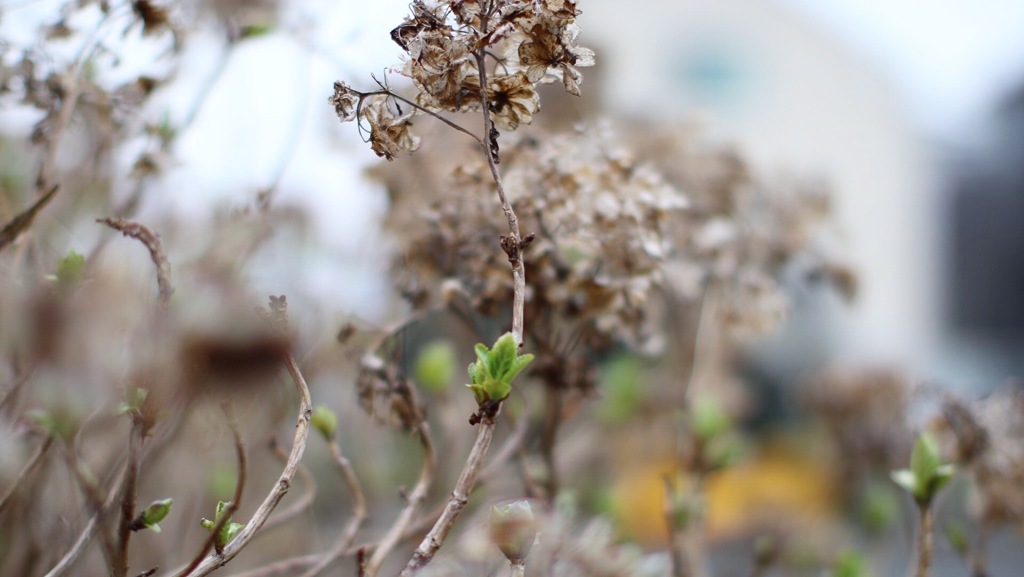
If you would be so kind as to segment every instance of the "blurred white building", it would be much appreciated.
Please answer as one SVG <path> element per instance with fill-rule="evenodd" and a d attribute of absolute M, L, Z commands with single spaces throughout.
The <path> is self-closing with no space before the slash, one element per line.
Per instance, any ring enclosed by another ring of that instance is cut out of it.
<path fill-rule="evenodd" d="M 836 306 L 828 334 L 845 360 L 899 363 L 911 367 L 923 367 L 933 352 L 938 325 L 935 256 L 935 180 L 924 143 L 915 135 L 895 91 L 880 74 L 844 51 L 840 44 L 781 5 L 757 0 L 676 1 L 636 0 L 627 4 L 613 0 L 589 0 L 581 5 L 582 43 L 597 50 L 602 97 L 610 109 L 632 115 L 677 120 L 706 115 L 709 134 L 717 140 L 734 143 L 764 178 L 821 178 L 833 189 L 843 251 L 861 275 L 860 295 L 851 310 L 844 312 Z M 821 331 L 803 339 L 818 341 Z"/>

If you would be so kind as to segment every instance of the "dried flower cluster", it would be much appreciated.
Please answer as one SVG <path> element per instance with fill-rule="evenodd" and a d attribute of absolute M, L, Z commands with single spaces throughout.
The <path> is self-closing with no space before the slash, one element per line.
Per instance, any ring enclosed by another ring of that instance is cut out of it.
<path fill-rule="evenodd" d="M 871 471 L 886 471 L 901 465 L 912 441 L 907 412 L 911 401 L 911 390 L 906 377 L 897 371 L 885 368 L 868 368 L 852 369 L 835 367 L 813 377 L 805 396 L 806 405 L 829 429 L 848 470 Z"/>
<path fill-rule="evenodd" d="M 693 128 L 676 126 L 669 130 L 645 130 L 633 139 L 640 156 L 651 160 L 668 181 L 686 193 L 690 201 L 685 222 L 676 228 L 675 241 L 685 255 L 672 269 L 675 284 L 693 295 L 703 286 L 715 293 L 718 318 L 736 334 L 764 335 L 773 331 L 788 315 L 788 302 L 779 283 L 785 268 L 798 260 L 831 282 L 849 299 L 855 294 L 855 277 L 846 266 L 836 260 L 823 245 L 822 232 L 828 229 L 825 223 L 831 212 L 827 188 L 801 181 L 785 183 L 768 182 L 756 176 L 743 158 L 731 149 L 706 146 Z"/>
<path fill-rule="evenodd" d="M 520 139 L 504 150 L 504 177 L 508 186 L 519 193 L 513 204 L 526 229 L 536 232 L 527 263 L 529 287 L 526 317 L 541 335 L 555 327 L 586 326 L 586 337 L 605 343 L 622 340 L 640 345 L 654 334 L 646 312 L 653 294 L 666 284 L 661 267 L 673 254 L 672 223 L 678 222 L 687 204 L 685 196 L 669 184 L 649 165 L 636 161 L 618 142 L 610 130 L 598 127 L 571 134 Z M 512 285 L 503 258 L 478 247 L 492 245 L 502 229 L 501 215 L 493 209 L 486 164 L 463 161 L 446 174 L 452 163 L 437 155 L 428 155 L 421 162 L 407 163 L 408 171 L 379 171 L 389 184 L 392 205 L 386 225 L 399 236 L 401 244 L 393 270 L 399 288 L 414 305 L 423 309 L 463 295 L 477 312 L 490 316 L 511 299 Z"/>
<path fill-rule="evenodd" d="M 1024 456 L 1024 401 L 1019 392 L 1001 391 L 972 406 L 952 399 L 944 404 L 942 417 L 939 421 L 941 430 L 951 433 L 956 456 L 973 475 L 976 495 L 975 515 L 984 526 L 991 527 L 1005 522 L 1014 524 L 1024 530 Z"/>
<path fill-rule="evenodd" d="M 535 84 L 561 79 L 567 92 L 579 96 L 582 77 L 577 68 L 594 65 L 593 51 L 576 44 L 580 29 L 574 21 L 578 13 L 574 0 L 515 0 L 499 2 L 476 0 L 416 0 L 411 7 L 412 13 L 390 36 L 406 53 L 405 62 L 394 70 L 411 79 L 417 90 L 415 104 L 397 97 L 383 83 L 379 92 L 362 93 L 341 82 L 336 82 L 330 101 L 342 121 L 358 120 L 367 124 L 372 149 L 380 156 L 392 160 L 401 150 L 414 151 L 420 140 L 409 131 L 417 114 L 478 110 L 485 97 L 492 123 L 506 130 L 514 130 L 521 124 L 529 124 L 540 106 Z M 494 144 L 495 135 L 487 135 Z"/>

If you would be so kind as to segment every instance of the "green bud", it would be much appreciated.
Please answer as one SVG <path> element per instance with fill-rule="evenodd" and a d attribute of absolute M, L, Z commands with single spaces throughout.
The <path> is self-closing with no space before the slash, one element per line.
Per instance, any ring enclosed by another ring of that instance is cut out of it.
<path fill-rule="evenodd" d="M 919 503 L 929 503 L 943 486 L 951 479 L 955 469 L 953 464 L 942 464 L 937 441 L 929 432 L 923 432 L 918 437 L 910 458 L 910 468 L 895 471 L 890 474 L 893 481 L 911 493 Z"/>
<path fill-rule="evenodd" d="M 502 506 L 493 506 L 490 513 L 489 522 L 490 537 L 510 562 L 515 563 L 520 563 L 524 561 L 533 545 L 537 534 L 537 523 L 528 500 L 517 500 Z"/>
<path fill-rule="evenodd" d="M 134 387 L 129 390 L 125 401 L 119 404 L 116 410 L 116 415 L 121 415 L 140 412 L 142 406 L 145 402 L 148 396 L 148 390 L 143 388 Z"/>
<path fill-rule="evenodd" d="M 468 372 L 472 383 L 467 385 L 473 393 L 479 405 L 483 406 L 485 403 L 502 401 L 511 393 L 511 381 L 534 359 L 532 354 L 518 355 L 518 345 L 511 333 L 504 333 L 495 343 L 491 350 L 482 344 L 475 345 L 476 361 L 468 366 Z"/>
<path fill-rule="evenodd" d="M 218 532 L 214 542 L 216 550 L 219 552 L 231 542 L 240 531 L 244 528 L 244 524 L 232 522 L 229 518 L 224 524 Z M 216 508 L 214 520 L 204 519 L 201 520 L 201 525 L 205 528 L 210 531 L 214 530 L 229 507 L 229 502 L 220 501 Z"/>
<path fill-rule="evenodd" d="M 144 527 L 159 533 L 160 529 L 158 523 L 164 519 L 169 514 L 173 501 L 173 497 L 161 500 L 152 503 L 144 510 L 140 516 L 141 523 Z"/>
<path fill-rule="evenodd" d="M 834 565 L 833 577 L 868 577 L 868 572 L 864 558 L 859 552 L 848 550 L 840 553 Z"/>
<path fill-rule="evenodd" d="M 85 267 L 85 257 L 73 250 L 64 257 L 58 261 L 55 274 L 48 276 L 49 280 L 54 283 L 57 289 L 63 291 L 68 291 L 78 286 L 82 279 Z"/>
<path fill-rule="evenodd" d="M 49 411 L 40 409 L 27 411 L 24 416 L 33 424 L 48 435 L 57 438 L 66 440 L 72 438 L 77 430 L 78 422 L 78 418 L 70 411 L 64 408 L 57 408 L 55 411 Z"/>
<path fill-rule="evenodd" d="M 729 430 L 732 426 L 732 420 L 715 399 L 708 397 L 699 397 L 691 409 L 691 429 L 701 442 L 706 443 L 721 434 Z"/>
<path fill-rule="evenodd" d="M 454 379 L 457 359 L 455 350 L 450 342 L 446 340 L 437 340 L 426 345 L 418 355 L 414 367 L 414 374 L 417 382 L 428 390 L 438 392 L 446 390 Z"/>
<path fill-rule="evenodd" d="M 316 430 L 323 436 L 326 441 L 330 442 L 334 437 L 337 427 L 337 417 L 334 412 L 324 405 L 319 405 L 314 411 L 311 418 L 311 423 Z"/>

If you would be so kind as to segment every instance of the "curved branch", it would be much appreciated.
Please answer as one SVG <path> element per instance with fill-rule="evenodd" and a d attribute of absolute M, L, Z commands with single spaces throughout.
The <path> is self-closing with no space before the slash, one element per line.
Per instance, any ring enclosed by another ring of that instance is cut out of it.
<path fill-rule="evenodd" d="M 247 468 L 245 446 L 238 431 L 238 427 L 230 408 L 230 404 L 224 404 L 224 411 L 234 438 L 239 468 L 238 479 L 232 500 L 221 514 L 217 522 L 210 530 L 210 534 L 200 551 L 182 573 L 186 576 L 199 565 L 212 547 L 217 546 L 216 540 L 224 526 L 231 522 L 232 518 L 239 508 L 244 489 Z M 221 553 L 222 549 L 216 552 Z"/>
<path fill-rule="evenodd" d="M 34 471 L 37 466 L 48 453 L 54 439 L 52 435 L 47 435 L 23 467 L 15 479 L 4 494 L 0 499 L 0 512 L 2 512 L 7 504 L 10 498 L 25 479 Z"/>
<path fill-rule="evenodd" d="M 256 535 L 262 528 L 270 515 L 290 488 L 292 480 L 297 470 L 306 447 L 312 410 L 312 404 L 308 387 L 292 354 L 287 353 L 285 363 L 299 395 L 300 404 L 295 435 L 287 463 L 278 480 L 252 517 L 234 539 L 224 548 L 223 552 L 208 556 L 191 574 L 183 571 L 175 573 L 175 577 L 184 577 L 188 575 L 195 577 L 201 577 L 209 574 L 230 562 Z"/>
<path fill-rule="evenodd" d="M 450 531 L 458 517 L 465 508 L 493 436 L 495 425 L 494 417 L 485 414 L 480 423 L 477 436 L 463 469 L 441 516 L 414 552 L 413 556 L 401 573 L 401 577 L 410 577 L 431 561 Z"/>
<path fill-rule="evenodd" d="M 385 557 L 397 544 L 402 538 L 411 523 L 418 507 L 425 498 L 432 483 L 436 464 L 436 457 L 432 439 L 427 421 L 421 419 L 419 424 L 418 432 L 425 451 L 423 468 L 416 486 L 407 498 L 407 503 L 394 523 L 376 548 L 368 562 L 363 573 L 367 577 L 376 577 Z M 314 573 L 310 572 L 302 577 L 313 577 Z"/>
<path fill-rule="evenodd" d="M 315 481 L 307 468 L 300 464 L 297 471 L 306 489 L 300 500 L 287 509 L 281 511 L 267 522 L 263 528 L 264 532 L 280 526 L 309 509 L 316 495 L 317 489 Z M 275 437 L 270 440 L 270 449 L 283 464 L 287 464 L 288 456 L 281 448 Z"/>

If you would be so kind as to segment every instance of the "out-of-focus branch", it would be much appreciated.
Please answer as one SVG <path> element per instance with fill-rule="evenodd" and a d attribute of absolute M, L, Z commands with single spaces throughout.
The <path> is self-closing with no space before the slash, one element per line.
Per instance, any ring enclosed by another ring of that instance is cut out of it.
<path fill-rule="evenodd" d="M 401 539 L 410 525 L 419 506 L 426 497 L 433 480 L 436 464 L 436 455 L 428 423 L 421 417 L 417 431 L 424 449 L 424 461 L 418 481 L 412 492 L 408 496 L 406 505 L 377 547 L 361 572 L 368 577 L 375 577 L 379 571 L 385 557 L 397 544 Z M 308 572 L 304 577 L 313 577 Z"/>
<path fill-rule="evenodd" d="M 170 300 L 174 290 L 170 282 L 170 265 L 159 236 L 149 228 L 139 223 L 130 221 L 120 218 L 103 218 L 96 221 L 120 232 L 127 237 L 133 238 L 139 241 L 148 249 L 152 261 L 156 267 L 156 272 L 159 294 L 160 310 L 165 313 L 169 306 Z"/>
<path fill-rule="evenodd" d="M 238 462 L 238 477 L 234 494 L 232 499 L 215 524 L 210 530 L 210 535 L 197 555 L 181 574 L 188 575 L 201 564 L 209 550 L 215 546 L 218 536 L 225 525 L 230 522 L 240 506 L 245 484 L 247 468 L 247 463 L 245 447 L 229 404 L 224 404 L 226 419 L 233 434 Z"/>
<path fill-rule="evenodd" d="M 316 495 L 317 489 L 315 481 L 306 467 L 300 464 L 298 468 L 297 473 L 306 489 L 299 501 L 270 518 L 264 526 L 263 531 L 268 531 L 286 523 L 309 509 Z M 284 452 L 276 438 L 271 438 L 269 445 L 274 455 L 281 461 L 282 465 L 287 463 L 288 454 Z"/>
<path fill-rule="evenodd" d="M 114 539 L 102 521 L 107 509 L 107 504 L 112 503 L 124 485 L 124 478 L 118 485 L 117 492 L 110 494 L 105 501 L 93 476 L 88 472 L 78 455 L 76 447 L 72 439 L 65 448 L 65 456 L 69 467 L 84 496 L 88 506 L 92 513 L 93 518 L 97 519 L 105 559 L 111 570 L 116 556 Z M 124 476 L 123 472 L 118 476 Z"/>
<path fill-rule="evenodd" d="M 53 436 L 48 434 L 38 446 L 17 476 L 0 499 L 0 513 L 4 510 L 10 498 L 18 488 L 32 473 L 47 454 L 53 442 Z"/>
<path fill-rule="evenodd" d="M 367 516 L 367 504 L 359 480 L 350 462 L 342 453 L 336 439 L 332 438 L 329 443 L 329 448 L 333 459 L 353 496 L 354 506 L 352 515 L 335 546 L 323 556 L 313 567 L 303 574 L 303 577 L 313 577 L 324 570 L 347 552 L 355 538 L 356 534 Z M 433 462 L 432 449 L 429 449 L 429 460 Z M 425 445 L 430 444 L 428 439 Z"/>
<path fill-rule="evenodd" d="M 137 481 L 141 467 L 143 446 L 148 427 L 142 415 L 133 415 L 130 433 L 128 457 L 124 475 L 124 489 L 121 500 L 121 512 L 112 571 L 113 577 L 126 577 L 128 570 L 128 550 L 135 513 L 135 508 L 137 492 Z"/>
<path fill-rule="evenodd" d="M 36 216 L 55 196 L 59 189 L 59 185 L 53 185 L 47 193 L 37 199 L 33 204 L 10 220 L 0 231 L 0 251 L 14 241 L 20 234 L 31 226 Z"/>
<path fill-rule="evenodd" d="M 187 575 L 201 577 L 209 574 L 230 562 L 258 533 L 264 526 L 271 512 L 275 509 L 289 489 L 306 447 L 312 410 L 312 403 L 308 387 L 293 356 L 289 353 L 286 357 L 285 364 L 292 379 L 300 400 L 296 430 L 288 460 L 278 480 L 251 518 L 221 553 L 216 553 L 205 558 L 192 572 L 178 571 L 173 575 L 180 577 Z"/>
<path fill-rule="evenodd" d="M 479 424 L 477 437 L 450 497 L 441 516 L 417 548 L 412 557 L 401 574 L 402 577 L 410 577 L 431 561 L 452 528 L 455 521 L 465 508 L 493 436 L 495 425 L 494 417 L 485 414 Z"/>

